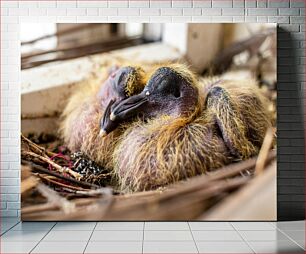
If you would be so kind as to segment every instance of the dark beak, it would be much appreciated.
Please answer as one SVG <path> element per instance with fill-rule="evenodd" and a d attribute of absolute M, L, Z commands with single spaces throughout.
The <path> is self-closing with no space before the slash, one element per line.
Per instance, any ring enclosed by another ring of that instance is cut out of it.
<path fill-rule="evenodd" d="M 99 137 L 104 137 L 106 136 L 115 129 L 117 128 L 118 124 L 119 123 L 114 122 L 110 119 L 111 109 L 114 104 L 115 104 L 115 100 L 111 100 L 106 108 L 103 116 L 101 120 L 100 127 Z"/>
<path fill-rule="evenodd" d="M 146 92 L 143 92 L 137 95 L 133 96 L 132 96 L 122 101 L 115 107 L 113 109 L 110 115 L 110 120 L 118 122 L 119 121 L 127 120 L 130 118 L 135 116 L 143 110 L 148 101 L 148 99 L 145 93 Z"/>

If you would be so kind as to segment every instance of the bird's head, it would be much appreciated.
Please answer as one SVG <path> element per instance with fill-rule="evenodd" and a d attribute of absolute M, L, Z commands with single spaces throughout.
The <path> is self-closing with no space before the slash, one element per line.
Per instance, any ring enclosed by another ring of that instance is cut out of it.
<path fill-rule="evenodd" d="M 99 94 L 99 98 L 108 98 L 106 105 L 102 105 L 105 109 L 104 114 L 100 122 L 100 136 L 104 136 L 111 132 L 117 127 L 118 123 L 111 121 L 110 116 L 111 112 L 120 102 L 129 97 L 141 92 L 146 84 L 145 73 L 142 68 L 136 67 L 126 66 L 128 67 L 115 68 L 110 74 Z"/>
<path fill-rule="evenodd" d="M 152 75 L 141 93 L 135 95 L 123 100 L 111 108 L 110 120 L 114 122 L 120 122 L 128 120 L 136 116 L 140 116 L 145 120 L 149 118 L 153 118 L 160 115 L 183 116 L 188 116 L 194 112 L 198 103 L 198 89 L 196 84 L 197 82 L 193 74 L 183 65 L 177 64 L 158 68 Z"/>

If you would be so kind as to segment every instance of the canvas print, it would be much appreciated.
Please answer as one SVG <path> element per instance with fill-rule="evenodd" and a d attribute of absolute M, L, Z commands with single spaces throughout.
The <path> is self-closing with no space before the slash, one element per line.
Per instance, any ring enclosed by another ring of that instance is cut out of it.
<path fill-rule="evenodd" d="M 21 28 L 21 180 L 22 219 L 26 221 L 125 221 L 200 220 L 207 221 L 276 220 L 276 114 L 276 58 L 276 24 L 262 24 L 182 23 L 178 24 L 102 23 L 80 24 L 45 24 L 23 23 Z"/>

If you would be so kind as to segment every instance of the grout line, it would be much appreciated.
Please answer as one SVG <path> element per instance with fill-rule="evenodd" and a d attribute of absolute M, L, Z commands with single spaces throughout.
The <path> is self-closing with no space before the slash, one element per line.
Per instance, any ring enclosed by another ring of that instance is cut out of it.
<path fill-rule="evenodd" d="M 192 236 L 192 238 L 194 242 L 198 253 L 200 253 L 198 248 L 197 243 L 194 238 L 193 233 L 190 226 L 189 222 L 187 222 L 188 226 Z"/>
<path fill-rule="evenodd" d="M 94 227 L 88 240 L 84 249 L 83 254 L 85 253 L 86 249 L 93 234 L 97 226 L 98 222 L 97 221 Z"/>
<path fill-rule="evenodd" d="M 304 250 L 306 249 L 302 246 L 291 237 L 285 233 L 286 232 L 278 228 L 275 228 L 282 233 L 293 242 Z"/>
<path fill-rule="evenodd" d="M 29 250 L 29 253 L 33 253 L 31 252 L 34 251 L 34 250 L 39 244 L 51 231 L 55 226 L 57 223 L 57 221 L 50 229 L 38 242 L 31 250 L 30 252 Z"/>
<path fill-rule="evenodd" d="M 269 222 L 270 225 L 275 229 L 277 229 L 277 224 L 276 223 L 278 222 Z M 274 223 L 276 224 L 273 224 Z"/>
<path fill-rule="evenodd" d="M 1 232 L 1 236 L 8 232 L 9 231 L 13 228 L 20 223 L 22 222 L 20 220 L 19 222 L 15 222 L 17 223 L 15 224 L 8 229 L 2 233 Z"/>
<path fill-rule="evenodd" d="M 234 225 L 232 224 L 234 223 L 229 222 L 230 226 L 232 227 L 235 232 L 236 230 L 236 229 Z"/>
<path fill-rule="evenodd" d="M 261 228 L 255 229 L 239 229 L 235 227 L 232 223 L 232 222 L 230 222 L 233 228 L 238 231 L 240 230 L 241 231 L 272 231 L 276 229 L 276 226 L 272 224 L 269 222 L 265 222 L 264 220 L 263 222 L 268 223 L 269 223 L 269 226 L 270 224 L 272 228 L 270 229 L 261 229 L 263 228 L 259 229 Z M 253 223 L 262 222 L 262 221 L 254 221 L 255 222 L 250 222 Z M 238 222 L 233 222 L 235 223 L 236 223 Z"/>
<path fill-rule="evenodd" d="M 244 240 L 244 237 L 240 234 L 239 229 L 238 231 L 230 221 L 231 226 L 234 228 L 234 229 L 239 235 L 242 239 L 252 251 L 253 253 L 257 253 L 256 252 L 248 242 L 245 238 Z"/>
<path fill-rule="evenodd" d="M 115 230 L 95 230 L 98 232 L 103 232 L 101 231 L 106 232 L 118 232 L 116 231 L 125 232 L 129 232 L 133 231 L 131 232 L 138 231 L 142 231 L 142 229 L 137 229 L 139 230 L 133 229 L 135 230 L 128 230 L 119 229 Z M 164 230 L 146 230 L 149 231 L 166 231 Z M 81 231 L 89 231 L 87 230 L 78 230 Z M 63 231 L 70 231 L 68 230 L 60 230 Z M 177 230 L 173 230 L 171 231 L 175 231 Z M 169 231 L 171 230 L 166 230 Z"/>
<path fill-rule="evenodd" d="M 143 222 L 143 232 L 142 245 L 142 252 L 140 253 L 143 253 L 144 247 L 144 240 L 145 226 L 145 222 Z"/>
<path fill-rule="evenodd" d="M 237 230 L 233 223 L 231 222 L 229 222 L 232 228 L 236 231 L 237 231 Z M 236 223 L 236 222 L 235 221 L 235 223 Z"/>

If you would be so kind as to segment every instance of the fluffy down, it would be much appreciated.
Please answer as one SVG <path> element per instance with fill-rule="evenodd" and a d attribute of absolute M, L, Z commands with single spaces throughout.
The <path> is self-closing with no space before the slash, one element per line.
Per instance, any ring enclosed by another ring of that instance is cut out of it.
<path fill-rule="evenodd" d="M 164 116 L 145 123 L 139 121 L 130 126 L 121 138 L 121 142 L 116 148 L 113 159 L 115 167 L 114 169 L 119 179 L 122 190 L 127 192 L 154 189 L 160 186 L 164 186 L 182 179 L 204 173 L 210 170 L 213 170 L 229 162 L 231 158 L 223 141 L 214 130 L 213 121 L 203 116 L 193 120 L 186 118 L 175 118 Z"/>
<path fill-rule="evenodd" d="M 140 120 L 130 125 L 121 137 L 113 157 L 114 170 L 119 180 L 122 190 L 128 192 L 149 190 L 216 169 L 234 161 L 246 159 L 258 153 L 267 130 L 271 125 L 265 99 L 254 83 L 238 81 L 221 81 L 210 83 L 214 85 L 207 86 L 197 83 L 198 89 L 202 91 L 200 96 L 204 101 L 200 102 L 190 117 L 182 117 L 160 116 L 145 122 Z"/>

